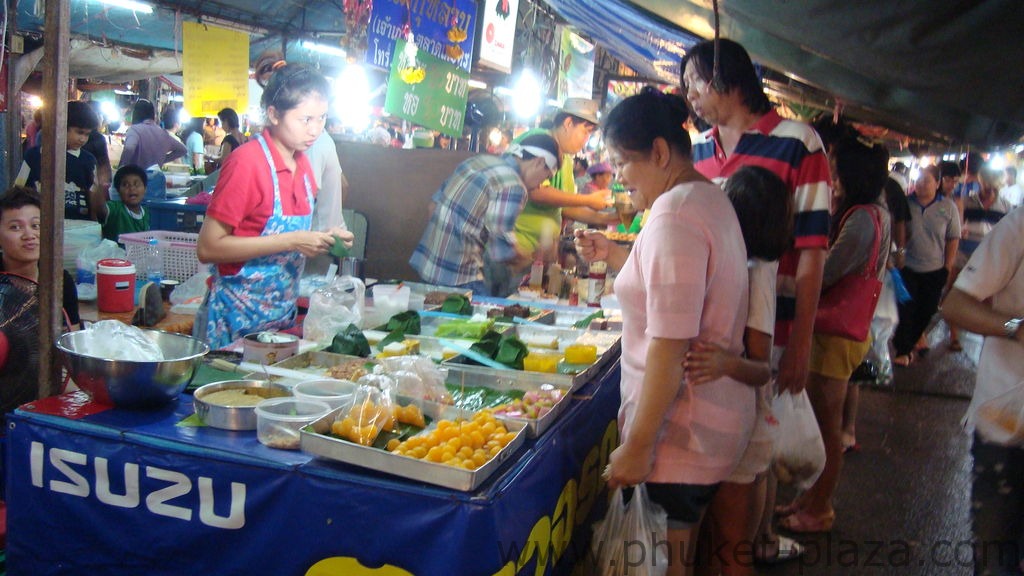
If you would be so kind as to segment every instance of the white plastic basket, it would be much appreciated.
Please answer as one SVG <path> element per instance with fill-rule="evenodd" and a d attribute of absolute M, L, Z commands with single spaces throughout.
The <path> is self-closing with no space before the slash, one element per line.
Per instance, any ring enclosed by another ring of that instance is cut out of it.
<path fill-rule="evenodd" d="M 120 234 L 119 240 L 125 247 L 128 260 L 135 262 L 140 261 L 149 248 L 149 242 L 152 238 L 156 238 L 162 251 L 163 269 L 162 278 L 183 282 L 192 276 L 197 272 L 199 264 L 196 254 L 196 249 L 198 234 L 192 233 L 156 230 L 152 231 Z M 143 280 L 144 271 L 138 266 L 137 280 Z"/>

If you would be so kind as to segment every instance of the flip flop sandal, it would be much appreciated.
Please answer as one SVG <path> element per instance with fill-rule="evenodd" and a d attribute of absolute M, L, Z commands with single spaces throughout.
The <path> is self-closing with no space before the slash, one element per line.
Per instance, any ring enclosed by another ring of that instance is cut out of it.
<path fill-rule="evenodd" d="M 804 547 L 798 542 L 792 539 L 782 535 L 778 535 L 776 555 L 770 556 L 755 556 L 755 562 L 767 565 L 774 565 L 796 559 L 803 555 L 805 551 Z"/>
<path fill-rule="evenodd" d="M 915 360 L 913 352 L 907 354 L 896 356 L 892 361 L 893 365 L 901 367 L 909 367 Z"/>
<path fill-rule="evenodd" d="M 843 446 L 843 453 L 846 454 L 853 452 L 861 452 L 861 447 L 858 443 L 854 442 L 854 443 Z"/>
<path fill-rule="evenodd" d="M 834 511 L 832 514 L 822 517 L 815 517 L 810 515 L 803 511 L 798 511 L 779 520 L 779 527 L 793 533 L 816 533 L 831 532 L 835 517 Z"/>
<path fill-rule="evenodd" d="M 774 515 L 781 517 L 786 517 L 794 514 L 799 511 L 800 507 L 798 500 L 794 500 L 788 504 L 775 506 L 774 511 Z"/>

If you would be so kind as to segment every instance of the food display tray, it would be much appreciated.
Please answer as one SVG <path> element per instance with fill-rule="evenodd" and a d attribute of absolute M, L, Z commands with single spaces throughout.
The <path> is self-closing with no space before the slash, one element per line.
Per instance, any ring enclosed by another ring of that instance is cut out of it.
<path fill-rule="evenodd" d="M 511 369 L 503 370 L 479 365 L 474 363 L 462 354 L 441 362 L 442 366 L 451 369 L 456 369 L 478 374 L 482 376 L 509 375 L 531 375 L 535 374 L 546 378 L 547 382 L 556 385 L 567 386 L 573 391 L 577 390 L 596 376 L 600 368 L 600 360 L 586 369 L 576 374 L 549 373 L 515 370 Z"/>
<path fill-rule="evenodd" d="M 447 385 L 491 388 L 503 392 L 513 390 L 529 391 L 539 389 L 541 385 L 549 384 L 563 392 L 562 398 L 554 404 L 550 411 L 540 418 L 534 419 L 520 418 L 498 414 L 494 415 L 500 420 L 525 424 L 528 437 L 535 438 L 543 434 L 567 407 L 571 401 L 572 386 L 564 383 L 554 382 L 550 374 L 519 371 L 494 371 L 487 373 L 466 369 L 460 366 L 450 366 L 446 381 Z M 510 425 L 505 426 L 510 429 Z"/>
<path fill-rule="evenodd" d="M 381 449 L 360 445 L 329 435 L 330 427 L 340 413 L 347 408 L 343 407 L 333 411 L 326 416 L 303 428 L 300 433 L 300 446 L 303 451 L 322 458 L 362 467 L 417 481 L 462 491 L 473 491 L 490 477 L 507 459 L 521 447 L 527 434 L 525 423 L 514 419 L 502 420 L 507 430 L 516 433 L 515 438 L 493 458 L 476 470 L 469 470 L 391 453 Z M 445 419 L 468 418 L 472 414 L 452 407 L 424 401 L 422 408 L 424 415 L 436 420 Z"/>
<path fill-rule="evenodd" d="M 552 310 L 554 317 L 553 322 L 555 326 L 573 328 L 576 322 L 583 320 L 599 310 L 595 308 L 581 308 L 579 309 L 558 309 Z M 617 310 L 605 309 L 603 312 L 603 318 L 600 318 L 586 327 L 577 329 L 601 330 L 621 332 L 621 313 Z M 615 327 L 600 327 L 610 323 Z"/>
<path fill-rule="evenodd" d="M 527 306 L 530 312 L 529 316 L 522 319 L 530 322 L 543 324 L 552 325 L 554 321 L 554 314 L 549 310 L 535 306 L 522 302 L 509 302 L 509 305 L 518 305 Z M 504 309 L 506 305 L 487 303 L 474 302 L 472 315 L 481 315 L 486 316 L 489 311 L 496 309 Z"/>
<path fill-rule="evenodd" d="M 306 380 L 332 378 L 328 372 L 330 368 L 344 362 L 355 360 L 371 363 L 376 361 L 372 358 L 364 358 L 321 351 L 308 351 L 291 357 L 271 365 L 266 372 L 254 371 L 248 377 L 260 379 L 267 379 L 282 384 L 291 386 L 303 380 L 300 374 L 308 374 Z"/>

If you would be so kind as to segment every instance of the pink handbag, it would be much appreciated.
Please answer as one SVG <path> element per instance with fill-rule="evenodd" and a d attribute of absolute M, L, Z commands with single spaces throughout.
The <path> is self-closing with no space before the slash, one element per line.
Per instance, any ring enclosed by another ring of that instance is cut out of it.
<path fill-rule="evenodd" d="M 814 333 L 836 336 L 859 342 L 867 341 L 875 309 L 882 289 L 882 283 L 877 277 L 877 261 L 880 250 L 880 228 L 881 224 L 877 208 L 870 206 L 857 206 L 847 211 L 840 226 L 845 226 L 846 220 L 854 211 L 863 208 L 871 213 L 876 227 L 871 259 L 861 274 L 849 274 L 825 291 L 820 298 L 815 319 Z"/>

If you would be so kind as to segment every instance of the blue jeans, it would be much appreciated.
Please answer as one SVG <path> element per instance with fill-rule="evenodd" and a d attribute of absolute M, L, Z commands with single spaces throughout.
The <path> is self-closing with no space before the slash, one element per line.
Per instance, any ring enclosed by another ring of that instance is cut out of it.
<path fill-rule="evenodd" d="M 1009 447 L 988 443 L 975 433 L 971 450 L 973 458 L 971 503 L 972 513 L 972 527 L 975 547 L 974 574 L 980 576 L 1017 576 L 1022 575 L 1021 562 L 1024 557 L 1024 448 Z"/>

